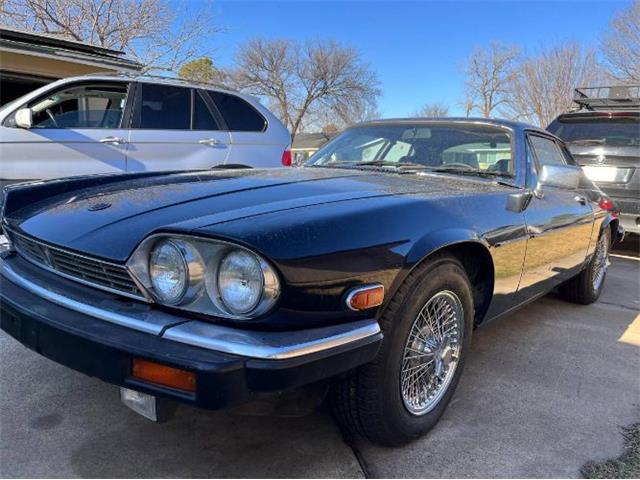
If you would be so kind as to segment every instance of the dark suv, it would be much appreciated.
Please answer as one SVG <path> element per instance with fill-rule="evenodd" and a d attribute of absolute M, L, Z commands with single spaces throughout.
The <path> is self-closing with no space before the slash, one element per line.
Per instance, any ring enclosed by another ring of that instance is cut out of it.
<path fill-rule="evenodd" d="M 546 128 L 565 141 L 578 164 L 582 165 L 587 176 L 592 180 L 613 200 L 616 207 L 620 212 L 620 220 L 626 232 L 640 234 L 640 85 L 628 86 L 580 88 L 575 90 L 574 102 L 578 105 L 578 109 L 560 115 Z"/>

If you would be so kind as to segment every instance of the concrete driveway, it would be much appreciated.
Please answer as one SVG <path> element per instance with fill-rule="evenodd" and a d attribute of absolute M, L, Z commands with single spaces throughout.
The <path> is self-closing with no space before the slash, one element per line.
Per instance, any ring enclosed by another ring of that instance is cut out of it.
<path fill-rule="evenodd" d="M 475 332 L 472 353 L 458 391 L 439 425 L 426 437 L 406 447 L 395 449 L 379 448 L 357 439 L 353 448 L 345 444 L 327 411 L 303 418 L 291 419 L 235 416 L 224 412 L 207 412 L 181 407 L 169 424 L 154 425 L 121 405 L 115 388 L 62 367 L 32 353 L 4 334 L 0 335 L 0 476 L 5 477 L 402 477 L 576 477 L 585 461 L 617 456 L 623 447 L 619 427 L 640 420 L 640 261 L 615 257 L 601 302 L 589 307 L 571 305 L 549 296 L 504 319 L 486 325 Z"/>

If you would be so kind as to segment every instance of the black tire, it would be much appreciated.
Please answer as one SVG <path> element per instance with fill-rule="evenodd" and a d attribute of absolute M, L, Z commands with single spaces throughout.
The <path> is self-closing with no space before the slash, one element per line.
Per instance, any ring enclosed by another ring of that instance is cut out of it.
<path fill-rule="evenodd" d="M 608 257 L 611 244 L 611 229 L 607 227 L 602 231 L 595 251 L 592 258 L 583 270 L 577 275 L 562 285 L 559 290 L 561 298 L 570 302 L 580 304 L 587 305 L 597 301 L 603 289 L 606 277 L 606 264 L 608 264 Z M 604 255 L 605 266 L 602 274 L 602 278 L 596 283 L 596 277 L 599 263 L 602 259 L 601 255 Z"/>
<path fill-rule="evenodd" d="M 450 256 L 441 255 L 428 260 L 416 268 L 408 277 L 394 296 L 379 320 L 384 336 L 379 353 L 373 361 L 349 373 L 345 379 L 333 385 L 329 398 L 334 415 L 345 432 L 362 434 L 372 442 L 387 446 L 397 446 L 405 444 L 423 435 L 435 425 L 443 413 L 457 386 L 470 345 L 474 316 L 472 290 L 464 268 L 458 260 Z M 450 381 L 439 400 L 431 410 L 419 416 L 411 413 L 404 403 L 400 388 L 401 368 L 407 339 L 416 318 L 424 305 L 436 294 L 445 291 L 454 292 L 464 310 L 461 316 L 462 334 L 459 343 L 461 347 L 456 368 Z"/>

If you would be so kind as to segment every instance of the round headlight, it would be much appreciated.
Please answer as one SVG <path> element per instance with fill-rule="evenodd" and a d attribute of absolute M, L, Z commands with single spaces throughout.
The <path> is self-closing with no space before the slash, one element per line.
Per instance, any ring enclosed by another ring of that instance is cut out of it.
<path fill-rule="evenodd" d="M 264 288 L 264 276 L 259 260 L 253 255 L 242 250 L 233 250 L 221 260 L 218 272 L 218 286 L 221 298 L 225 306 L 234 314 L 245 314 L 250 312 L 260 303 Z"/>
<path fill-rule="evenodd" d="M 156 295 L 161 302 L 169 304 L 178 304 L 183 297 L 188 287 L 188 273 L 186 261 L 180 249 L 171 241 L 162 241 L 156 245 L 151 253 L 149 261 L 149 274 L 152 286 Z"/>

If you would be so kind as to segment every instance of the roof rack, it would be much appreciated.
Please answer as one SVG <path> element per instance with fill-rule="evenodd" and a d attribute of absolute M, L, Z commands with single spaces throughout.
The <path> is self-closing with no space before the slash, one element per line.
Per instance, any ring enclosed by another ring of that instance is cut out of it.
<path fill-rule="evenodd" d="M 592 110 L 605 109 L 614 109 L 623 110 L 640 108 L 640 85 L 621 85 L 619 86 L 585 87 L 575 88 L 573 101 L 582 109 Z"/>
<path fill-rule="evenodd" d="M 128 72 L 101 72 L 97 75 L 108 77 L 112 77 L 125 78 L 132 81 L 139 80 L 156 80 L 164 84 L 188 86 L 197 87 L 197 86 L 214 88 L 234 93 L 244 93 L 239 90 L 220 83 L 209 82 L 186 79 L 175 77 L 159 75 L 155 75 L 146 73 Z"/>

